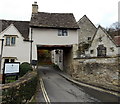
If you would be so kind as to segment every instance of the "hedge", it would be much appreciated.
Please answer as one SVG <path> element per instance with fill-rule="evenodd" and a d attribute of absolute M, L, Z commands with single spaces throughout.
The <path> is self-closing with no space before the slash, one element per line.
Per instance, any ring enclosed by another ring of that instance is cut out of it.
<path fill-rule="evenodd" d="M 31 72 L 30 72 L 26 74 L 18 80 L 15 82 L 6 84 L 2 86 L 2 104 L 26 104 L 31 98 L 35 93 L 37 85 L 38 78 L 37 76 L 37 72 L 33 71 Z"/>
<path fill-rule="evenodd" d="M 31 65 L 29 63 L 25 62 L 21 64 L 20 65 L 20 75 L 19 76 L 21 77 L 27 73 L 28 71 L 32 71 L 33 70 Z"/>

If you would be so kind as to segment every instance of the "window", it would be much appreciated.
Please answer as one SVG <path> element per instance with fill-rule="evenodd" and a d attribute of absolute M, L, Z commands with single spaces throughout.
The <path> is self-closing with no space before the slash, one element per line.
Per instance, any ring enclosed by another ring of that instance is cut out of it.
<path fill-rule="evenodd" d="M 11 45 L 15 45 L 15 37 L 11 37 Z"/>
<path fill-rule="evenodd" d="M 6 58 L 4 62 L 4 63 L 15 62 L 15 59 L 13 58 Z"/>
<path fill-rule="evenodd" d="M 102 42 L 102 37 L 97 38 L 99 39 L 99 42 Z"/>
<path fill-rule="evenodd" d="M 58 32 L 58 36 L 68 36 L 67 29 L 59 29 Z"/>
<path fill-rule="evenodd" d="M 15 59 L 12 59 L 9 61 L 14 62 L 15 62 Z"/>
<path fill-rule="evenodd" d="M 9 59 L 5 59 L 5 63 L 8 63 L 9 61 Z"/>
<path fill-rule="evenodd" d="M 113 53 L 114 51 L 114 47 L 110 47 L 110 49 Z"/>
<path fill-rule="evenodd" d="M 10 46 L 10 37 L 6 37 L 6 45 L 9 46 Z"/>
<path fill-rule="evenodd" d="M 11 46 L 15 45 L 16 37 L 10 36 L 6 36 L 6 46 Z"/>
<path fill-rule="evenodd" d="M 106 47 L 102 46 L 104 45 L 99 45 L 97 49 L 97 56 L 106 56 Z"/>
<path fill-rule="evenodd" d="M 92 40 L 91 39 L 91 37 L 88 37 L 88 41 Z"/>
<path fill-rule="evenodd" d="M 93 54 L 94 52 L 94 50 L 90 50 L 90 53 Z"/>

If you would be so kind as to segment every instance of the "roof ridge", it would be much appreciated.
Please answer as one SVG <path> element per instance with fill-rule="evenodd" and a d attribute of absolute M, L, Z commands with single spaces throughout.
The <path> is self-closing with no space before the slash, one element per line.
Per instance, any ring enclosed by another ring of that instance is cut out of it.
<path fill-rule="evenodd" d="M 12 20 L 0 19 L 2 21 L 14 22 L 30 22 L 30 21 L 18 20 Z"/>
<path fill-rule="evenodd" d="M 57 13 L 45 12 L 38 12 L 38 13 L 42 13 L 51 14 L 74 14 L 72 13 Z M 36 14 L 37 14 L 37 13 L 36 13 Z"/>
<path fill-rule="evenodd" d="M 88 21 L 97 29 L 97 28 L 93 23 L 87 16 L 86 13 L 82 18 L 81 17 L 77 23 L 79 23 L 84 17 L 87 18 Z"/>

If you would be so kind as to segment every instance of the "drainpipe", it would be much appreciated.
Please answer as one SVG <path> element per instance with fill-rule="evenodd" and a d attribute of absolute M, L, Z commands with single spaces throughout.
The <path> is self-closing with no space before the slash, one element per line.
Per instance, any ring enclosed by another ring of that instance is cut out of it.
<path fill-rule="evenodd" d="M 32 45 L 33 39 L 32 41 L 32 36 L 33 32 L 31 27 L 31 36 L 30 43 L 31 41 L 30 48 L 30 64 L 32 64 Z"/>
<path fill-rule="evenodd" d="M 1 50 L 0 63 L 0 74 L 1 72 L 1 64 L 3 51 L 3 45 L 4 39 L 0 39 L 2 42 L 1 46 Z"/>

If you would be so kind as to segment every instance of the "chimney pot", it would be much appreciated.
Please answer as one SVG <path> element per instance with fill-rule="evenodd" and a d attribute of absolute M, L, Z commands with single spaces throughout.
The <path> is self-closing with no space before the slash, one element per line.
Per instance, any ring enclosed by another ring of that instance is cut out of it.
<path fill-rule="evenodd" d="M 33 5 L 32 3 L 32 13 L 38 13 L 38 6 L 36 0 Z"/>

